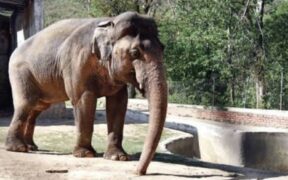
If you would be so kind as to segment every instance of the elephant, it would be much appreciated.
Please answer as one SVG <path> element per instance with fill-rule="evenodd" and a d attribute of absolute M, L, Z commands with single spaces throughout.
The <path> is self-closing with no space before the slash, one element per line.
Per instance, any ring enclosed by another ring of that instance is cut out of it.
<path fill-rule="evenodd" d="M 128 160 L 128 156 L 122 147 L 123 129 L 128 100 L 127 89 L 127 84 L 132 84 L 148 99 L 149 113 L 150 111 L 147 135 L 136 171 L 140 175 L 145 175 L 149 164 L 154 156 L 165 123 L 167 107 L 167 86 L 165 70 L 163 59 L 164 46 L 159 40 L 157 26 L 153 18 L 133 12 L 125 12 L 117 16 L 110 17 L 79 19 L 67 19 L 59 21 L 47 27 L 28 39 L 15 50 L 11 56 L 9 64 L 9 75 L 13 96 L 14 112 L 5 143 L 6 151 L 25 152 L 38 149 L 33 139 L 35 120 L 39 114 L 52 104 L 70 100 L 73 107 L 76 129 L 76 144 L 72 154 L 76 157 L 95 157 L 96 153 L 91 143 L 97 98 L 106 97 L 106 114 L 108 130 L 108 142 L 107 149 L 104 154 L 104 158 L 123 161 Z"/>

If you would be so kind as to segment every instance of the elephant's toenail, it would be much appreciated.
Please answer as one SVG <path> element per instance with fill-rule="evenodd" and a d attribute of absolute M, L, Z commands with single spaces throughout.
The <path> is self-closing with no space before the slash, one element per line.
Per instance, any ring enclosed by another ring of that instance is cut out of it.
<path fill-rule="evenodd" d="M 118 160 L 118 156 L 116 155 L 112 155 L 111 158 L 111 160 Z"/>
<path fill-rule="evenodd" d="M 128 159 L 128 157 L 124 155 L 121 155 L 119 159 L 121 161 L 127 161 Z"/>
<path fill-rule="evenodd" d="M 87 153 L 86 151 L 86 156 L 84 157 L 94 157 L 94 154 L 93 153 L 88 151 Z"/>

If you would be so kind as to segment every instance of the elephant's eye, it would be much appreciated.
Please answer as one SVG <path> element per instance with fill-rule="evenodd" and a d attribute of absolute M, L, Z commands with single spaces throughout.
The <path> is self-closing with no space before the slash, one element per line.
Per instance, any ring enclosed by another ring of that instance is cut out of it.
<path fill-rule="evenodd" d="M 130 48 L 129 53 L 132 58 L 133 59 L 137 59 L 141 56 L 140 55 L 139 49 L 135 48 L 132 49 L 131 50 Z"/>

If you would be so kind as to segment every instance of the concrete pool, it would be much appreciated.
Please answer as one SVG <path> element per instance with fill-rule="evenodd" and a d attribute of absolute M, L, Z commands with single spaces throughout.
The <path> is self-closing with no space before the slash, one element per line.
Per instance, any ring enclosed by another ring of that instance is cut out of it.
<path fill-rule="evenodd" d="M 288 172 L 288 132 L 283 130 L 282 133 L 279 129 L 248 127 L 233 125 L 228 126 L 222 123 L 209 122 L 205 121 L 206 122 L 194 122 L 190 132 L 192 136 L 184 136 L 166 140 L 163 145 L 166 150 L 172 153 L 188 157 L 195 158 L 205 161 L 221 164 L 240 166 L 259 169 L 280 172 Z"/>
<path fill-rule="evenodd" d="M 165 127 L 189 133 L 191 135 L 187 135 L 169 139 L 162 143 L 162 147 L 166 152 L 213 163 L 229 165 L 252 168 L 277 172 L 288 172 L 288 129 L 286 128 L 265 127 L 242 124 L 236 124 L 224 122 L 201 119 L 187 116 L 174 116 L 168 113 L 165 125 Z M 136 101 L 137 106 L 132 107 L 127 113 L 127 115 L 140 122 L 147 122 L 148 118 L 148 111 L 143 109 L 143 103 L 146 102 Z M 170 109 L 174 107 L 170 105 Z M 265 115 L 258 115 L 261 117 Z"/>

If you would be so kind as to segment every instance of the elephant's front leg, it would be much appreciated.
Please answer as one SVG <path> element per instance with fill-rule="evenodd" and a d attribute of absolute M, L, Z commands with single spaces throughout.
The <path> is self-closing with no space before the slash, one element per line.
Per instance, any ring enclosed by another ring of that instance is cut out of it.
<path fill-rule="evenodd" d="M 76 157 L 94 157 L 96 156 L 96 152 L 93 148 L 91 144 L 92 138 L 94 121 L 96 104 L 96 98 L 94 93 L 86 91 L 82 95 L 74 107 L 74 111 L 75 121 L 77 129 L 77 138 L 76 145 L 72 154 Z"/>
<path fill-rule="evenodd" d="M 108 146 L 106 151 L 104 154 L 104 158 L 114 160 L 126 161 L 129 159 L 127 154 L 122 147 L 123 131 L 125 116 L 127 108 L 127 103 L 128 97 L 127 92 L 127 88 L 126 86 L 122 89 L 116 94 L 112 96 L 106 97 L 106 112 L 107 116 L 108 134 Z"/>

